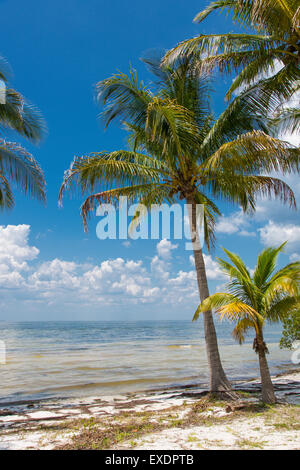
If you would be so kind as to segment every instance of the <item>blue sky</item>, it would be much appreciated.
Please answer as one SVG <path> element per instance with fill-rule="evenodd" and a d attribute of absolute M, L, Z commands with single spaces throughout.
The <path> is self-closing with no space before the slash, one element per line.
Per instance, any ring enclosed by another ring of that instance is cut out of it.
<path fill-rule="evenodd" d="M 20 194 L 16 195 L 16 208 L 10 213 L 1 214 L 0 252 L 1 320 L 115 319 L 190 318 L 197 304 L 197 294 L 190 253 L 184 251 L 184 242 L 132 241 L 128 247 L 118 241 L 99 241 L 96 236 L 97 217 L 91 221 L 89 235 L 84 234 L 79 213 L 81 199 L 65 200 L 63 209 L 58 209 L 57 196 L 64 172 L 74 156 L 96 151 L 122 148 L 125 144 L 125 134 L 116 126 L 112 126 L 105 132 L 97 118 L 99 111 L 93 99 L 93 88 L 97 81 L 107 77 L 119 69 L 126 73 L 131 63 L 147 83 L 149 76 L 139 58 L 151 49 L 171 48 L 179 41 L 200 33 L 235 31 L 231 21 L 224 16 L 213 16 L 200 27 L 192 23 L 193 16 L 208 2 L 171 0 L 145 2 L 137 1 L 72 0 L 44 2 L 29 0 L 25 3 L 19 0 L 1 0 L 0 4 L 1 26 L 0 54 L 7 58 L 13 70 L 12 84 L 41 109 L 49 129 L 48 137 L 36 148 L 19 138 L 20 142 L 32 151 L 44 169 L 48 192 L 46 208 Z M 259 201 L 257 216 L 251 220 L 241 215 L 239 208 L 220 205 L 225 216 L 218 226 L 216 252 L 206 258 L 212 291 L 224 283 L 213 258 L 220 253 L 220 246 L 225 246 L 241 254 L 252 268 L 257 254 L 265 244 L 276 244 L 289 237 L 291 242 L 281 262 L 297 257 L 300 250 L 300 234 L 299 215 L 273 202 Z M 223 96 L 231 79 L 215 83 L 214 110 L 218 115 L 224 108 Z M 299 176 L 287 178 L 300 197 Z"/>

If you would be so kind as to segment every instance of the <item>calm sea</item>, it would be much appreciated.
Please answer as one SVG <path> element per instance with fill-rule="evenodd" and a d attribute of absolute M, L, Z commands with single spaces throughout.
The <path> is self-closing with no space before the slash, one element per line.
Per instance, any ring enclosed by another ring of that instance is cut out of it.
<path fill-rule="evenodd" d="M 37 398 L 72 397 L 116 394 L 166 386 L 200 383 L 207 383 L 208 377 L 202 321 L 194 323 L 189 321 L 129 322 L 98 322 L 26 322 L 10 323 L 0 322 L 0 340 L 5 341 L 7 353 L 7 363 L 0 366 L 0 392 L 1 400 L 19 400 Z M 239 379 L 259 376 L 257 358 L 252 349 L 252 341 L 250 337 L 245 345 L 241 346 L 235 343 L 231 336 L 232 326 L 226 323 L 217 323 L 217 329 L 224 366 L 230 378 Z M 272 374 L 294 367 L 290 359 L 291 352 L 278 349 L 278 344 L 281 331 L 279 327 L 272 327 L 265 331 L 270 352 L 269 361 Z"/>

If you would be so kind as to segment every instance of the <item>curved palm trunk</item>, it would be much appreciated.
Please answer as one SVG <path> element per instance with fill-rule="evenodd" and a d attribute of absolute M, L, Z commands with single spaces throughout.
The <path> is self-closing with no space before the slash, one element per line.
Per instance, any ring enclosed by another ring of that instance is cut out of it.
<path fill-rule="evenodd" d="M 219 352 L 216 332 L 213 319 L 212 312 L 208 312 L 204 313 L 204 325 L 206 348 L 210 374 L 210 391 L 215 392 L 228 391 L 232 389 L 223 369 Z M 192 199 L 187 199 L 190 225 L 192 239 L 194 250 L 195 265 L 200 298 L 201 302 L 209 296 L 209 292 L 207 279 L 205 265 L 198 232 L 196 218 L 196 202 Z"/>
<path fill-rule="evenodd" d="M 267 349 L 266 345 L 263 338 L 263 334 L 261 333 L 256 337 L 255 344 L 255 350 L 257 351 L 259 358 L 260 373 L 261 377 L 262 395 L 262 401 L 268 404 L 272 404 L 276 403 L 276 399 L 272 382 L 267 361 L 266 357 Z"/>

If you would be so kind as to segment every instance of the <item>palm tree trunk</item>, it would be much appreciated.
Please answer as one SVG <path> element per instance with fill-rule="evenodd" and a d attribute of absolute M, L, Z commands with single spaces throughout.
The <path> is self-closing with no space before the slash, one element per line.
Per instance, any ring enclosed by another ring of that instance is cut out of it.
<path fill-rule="evenodd" d="M 204 326 L 206 347 L 210 376 L 210 392 L 217 392 L 228 391 L 232 390 L 231 385 L 226 376 L 222 366 L 219 352 L 216 332 L 213 319 L 212 312 L 208 312 L 204 313 Z M 192 197 L 187 199 L 189 216 L 190 228 L 194 251 L 195 266 L 196 270 L 199 293 L 201 302 L 209 296 L 209 291 L 206 273 L 205 264 L 201 247 L 196 218 L 196 204 Z"/>
<path fill-rule="evenodd" d="M 276 399 L 270 373 L 266 356 L 267 348 L 263 338 L 262 332 L 256 336 L 256 349 L 258 353 L 259 357 L 259 362 L 261 379 L 262 393 L 262 401 L 268 404 L 272 404 L 276 403 Z"/>

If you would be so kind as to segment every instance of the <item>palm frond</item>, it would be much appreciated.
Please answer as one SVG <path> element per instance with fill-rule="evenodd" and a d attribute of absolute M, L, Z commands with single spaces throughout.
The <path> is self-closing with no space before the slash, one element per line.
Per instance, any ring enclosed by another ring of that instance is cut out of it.
<path fill-rule="evenodd" d="M 200 314 L 214 309 L 219 309 L 219 308 L 229 304 L 236 300 L 237 301 L 239 300 L 238 299 L 232 295 L 227 293 L 216 293 L 206 298 L 198 307 L 194 315 L 193 320 L 193 321 L 198 320 Z"/>
<path fill-rule="evenodd" d="M 215 244 L 215 235 L 216 217 L 221 215 L 219 210 L 215 203 L 204 194 L 199 191 L 196 193 L 195 200 L 196 204 L 202 205 L 203 209 L 203 220 L 199 222 L 201 222 L 204 234 L 204 241 L 207 247 L 208 251 L 210 251 L 214 248 Z"/>
<path fill-rule="evenodd" d="M 147 112 L 147 108 L 153 97 L 152 94 L 148 88 L 144 86 L 143 82 L 138 82 L 137 73 L 133 68 L 130 72 L 129 76 L 120 72 L 105 80 L 98 82 L 96 89 L 97 100 L 105 106 L 104 110 L 101 115 L 106 127 L 109 125 L 112 120 L 117 119 L 124 121 L 129 121 L 136 125 L 141 126 L 145 124 Z"/>
<path fill-rule="evenodd" d="M 4 104 L 0 104 L 0 125 L 14 130 L 23 136 L 34 142 L 40 141 L 46 132 L 46 124 L 39 110 L 27 102 L 21 94 L 10 88 L 6 88 L 6 99 Z"/>
<path fill-rule="evenodd" d="M 251 3 L 247 1 L 243 2 L 235 0 L 220 0 L 209 3 L 211 4 L 207 7 L 199 13 L 197 15 L 194 19 L 194 22 L 200 23 L 206 19 L 211 13 L 217 10 L 220 10 L 220 13 L 226 10 L 228 15 L 230 13 L 232 14 L 234 22 L 243 26 L 251 26 L 252 21 L 251 12 Z"/>
<path fill-rule="evenodd" d="M 238 341 L 240 345 L 245 341 L 245 337 L 247 333 L 250 329 L 255 328 L 255 323 L 249 318 L 242 318 L 237 324 L 234 329 L 232 333 L 233 338 L 237 341 Z"/>
<path fill-rule="evenodd" d="M 223 250 L 227 255 L 234 265 L 235 267 L 238 271 L 247 281 L 251 281 L 251 277 L 249 272 L 245 264 L 240 257 L 236 254 L 224 248 L 223 249 Z"/>
<path fill-rule="evenodd" d="M 172 154 L 172 162 L 174 162 L 173 156 L 178 154 L 179 164 L 182 165 L 181 158 L 185 149 L 195 146 L 198 141 L 198 128 L 194 120 L 191 112 L 187 109 L 179 105 L 175 102 L 162 100 L 158 99 L 154 99 L 152 103 L 148 106 L 146 126 L 146 131 L 150 132 L 151 128 L 151 140 L 154 142 L 164 142 L 163 153 L 170 157 Z"/>
<path fill-rule="evenodd" d="M 11 71 L 7 61 L 5 58 L 0 56 L 0 79 L 4 81 L 5 82 L 7 82 L 10 75 L 11 75 Z"/>
<path fill-rule="evenodd" d="M 274 271 L 279 253 L 283 251 L 283 249 L 287 242 L 285 242 L 276 248 L 270 247 L 265 249 L 260 253 L 256 267 L 253 276 L 253 280 L 256 286 L 261 289 L 267 284 L 269 279 Z"/>
<path fill-rule="evenodd" d="M 194 315 L 194 320 L 198 319 L 200 313 L 203 313 L 214 309 L 220 320 L 224 318 L 230 321 L 234 322 L 238 322 L 244 318 L 247 318 L 251 320 L 255 323 L 258 321 L 263 322 L 263 318 L 257 311 L 247 304 L 242 302 L 238 299 L 230 294 L 224 293 L 217 293 L 212 295 L 203 301 L 199 306 Z"/>
<path fill-rule="evenodd" d="M 300 297 L 292 296 L 288 296 L 284 298 L 278 296 L 278 301 L 273 303 L 273 305 L 269 308 L 268 313 L 268 317 L 267 315 L 268 322 L 273 323 L 284 322 L 292 313 L 296 311 L 300 311 Z"/>
<path fill-rule="evenodd" d="M 6 209 L 7 210 L 12 209 L 14 205 L 14 200 L 11 188 L 8 181 L 5 177 L 5 176 L 1 171 L 0 174 L 0 209 L 2 210 Z"/>
<path fill-rule="evenodd" d="M 270 122 L 271 128 L 278 134 L 295 133 L 299 133 L 300 129 L 300 112 L 299 108 L 285 108 L 274 118 Z"/>
<path fill-rule="evenodd" d="M 85 233 L 88 231 L 88 227 L 87 222 L 92 214 L 96 213 L 98 207 L 103 204 L 111 204 L 118 207 L 119 202 L 122 197 L 126 197 L 128 202 L 132 204 L 135 203 L 139 203 L 144 206 L 148 200 L 148 205 L 160 203 L 162 198 L 165 200 L 167 188 L 163 185 L 152 183 L 141 184 L 107 190 L 87 197 L 81 207 L 81 214 L 83 221 Z M 160 197 L 161 191 L 164 194 Z"/>
<path fill-rule="evenodd" d="M 266 53 L 276 48 L 278 44 L 278 38 L 264 35 L 234 33 L 216 34 L 201 35 L 197 37 L 183 41 L 174 48 L 167 52 L 162 63 L 169 65 L 178 59 L 178 57 L 186 55 L 196 55 L 199 62 L 200 70 L 208 72 L 211 72 L 218 63 L 218 55 L 227 55 L 232 64 L 237 70 L 240 66 L 240 60 L 247 60 L 244 56 L 236 55 L 238 62 L 234 64 L 232 53 L 237 52 L 242 52 L 246 50 L 255 51 L 261 54 Z M 215 64 L 210 58 L 215 57 Z M 223 66 L 224 68 L 224 61 L 222 61 Z"/>
<path fill-rule="evenodd" d="M 294 262 L 287 265 L 275 273 L 274 274 L 269 281 L 267 287 L 271 286 L 273 282 L 275 282 L 279 279 L 283 277 L 288 277 L 298 282 L 300 282 L 300 262 Z"/>
<path fill-rule="evenodd" d="M 104 152 L 91 154 L 90 156 L 76 157 L 65 175 L 65 177 L 59 193 L 59 202 L 61 205 L 64 192 L 78 190 L 83 194 L 87 192 L 92 192 L 98 188 L 103 190 L 101 192 L 112 189 L 114 185 L 125 186 L 156 182 L 163 176 L 164 171 L 153 164 L 153 159 L 148 159 L 145 155 L 127 151 L 117 151 L 109 153 Z"/>
<path fill-rule="evenodd" d="M 203 170 L 209 174 L 213 172 L 227 171 L 233 168 L 239 168 L 241 174 L 258 173 L 264 172 L 268 173 L 277 172 L 281 172 L 285 174 L 298 171 L 300 160 L 300 149 L 290 151 L 291 147 L 288 143 L 271 137 L 262 131 L 253 131 L 241 135 L 235 140 L 224 144 L 210 157 L 203 164 Z"/>
<path fill-rule="evenodd" d="M 44 203 L 46 198 L 45 193 L 45 182 L 43 172 L 38 164 L 31 154 L 18 144 L 4 141 L 3 139 L 0 139 L 0 173 L 3 175 L 21 190 Z M 8 188 L 8 195 L 10 191 Z"/>

